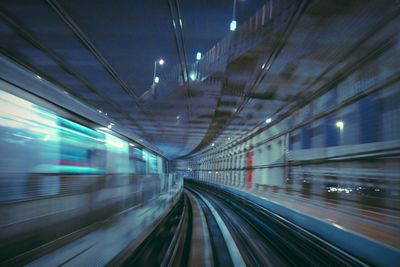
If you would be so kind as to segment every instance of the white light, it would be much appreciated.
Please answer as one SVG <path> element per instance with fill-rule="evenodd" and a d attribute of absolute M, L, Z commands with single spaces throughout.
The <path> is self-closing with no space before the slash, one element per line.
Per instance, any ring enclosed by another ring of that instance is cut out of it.
<path fill-rule="evenodd" d="M 196 60 L 201 60 L 202 55 L 201 52 L 197 52 L 196 56 Z"/>
<path fill-rule="evenodd" d="M 232 138 L 228 137 L 228 141 L 229 140 Z"/>
<path fill-rule="evenodd" d="M 165 61 L 162 59 L 161 59 L 158 61 L 159 65 L 164 65 Z"/>
<path fill-rule="evenodd" d="M 27 139 L 32 140 L 34 139 L 32 138 L 27 136 L 16 134 L 12 134 L 15 136 Z"/>
<path fill-rule="evenodd" d="M 191 71 L 189 75 L 190 79 L 193 81 L 195 81 L 197 77 L 196 78 L 197 75 L 195 71 Z"/>
<path fill-rule="evenodd" d="M 230 24 L 230 31 L 235 31 L 237 26 L 237 24 L 236 20 L 232 20 Z"/>
<path fill-rule="evenodd" d="M 268 118 L 265 122 L 268 124 L 272 122 L 272 119 L 270 118 Z"/>
<path fill-rule="evenodd" d="M 100 110 L 97 111 L 100 113 L 102 113 L 102 111 Z"/>
<path fill-rule="evenodd" d="M 106 144 L 119 148 L 123 148 L 125 146 L 119 142 L 119 140 L 113 138 L 111 139 L 106 140 Z M 108 136 L 107 136 L 108 138 L 110 137 Z"/>
<path fill-rule="evenodd" d="M 155 76 L 154 81 L 155 84 L 158 84 L 159 82 L 159 77 L 157 76 Z"/>
<path fill-rule="evenodd" d="M 111 130 L 105 127 L 99 127 L 98 130 L 101 131 L 108 131 L 108 132 Z"/>
<path fill-rule="evenodd" d="M 176 115 L 176 119 L 179 120 L 180 118 L 179 114 L 177 117 Z"/>
<path fill-rule="evenodd" d="M 212 143 L 212 147 L 216 146 L 214 145 L 216 144 Z"/>
<path fill-rule="evenodd" d="M 261 66 L 263 70 L 265 68 L 266 64 L 264 64 L 266 63 L 262 64 L 262 66 Z"/>
<path fill-rule="evenodd" d="M 343 130 L 344 126 L 344 122 L 340 120 L 341 121 L 337 121 L 336 124 L 336 128 L 337 126 L 340 130 L 341 132 Z"/>
<path fill-rule="evenodd" d="M 36 75 L 36 78 L 40 80 L 43 79 L 38 75 Z"/>
<path fill-rule="evenodd" d="M 129 146 L 134 147 L 136 146 L 132 143 L 129 143 Z"/>
<path fill-rule="evenodd" d="M 345 229 L 343 227 L 335 223 L 333 223 L 334 226 L 340 229 Z"/>
<path fill-rule="evenodd" d="M 108 129 L 111 129 L 112 127 L 111 123 L 110 125 L 107 126 Z"/>

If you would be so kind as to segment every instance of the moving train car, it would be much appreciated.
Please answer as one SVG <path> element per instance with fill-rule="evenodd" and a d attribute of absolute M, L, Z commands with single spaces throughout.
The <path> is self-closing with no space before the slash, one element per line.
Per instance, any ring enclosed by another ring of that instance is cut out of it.
<path fill-rule="evenodd" d="M 182 185 L 178 178 L 167 172 L 168 161 L 163 156 L 135 141 L 114 131 L 112 123 L 106 127 L 59 106 L 3 80 L 0 83 L 0 212 L 0 262 L 31 250 L 51 241 L 82 229 L 133 208 L 149 205 L 158 205 L 162 209 L 166 209 L 171 198 L 180 194 Z"/>
<path fill-rule="evenodd" d="M 79 190 L 90 190 L 89 188 L 102 183 L 106 186 L 114 186 L 130 183 L 129 179 L 125 179 L 125 174 L 163 174 L 165 170 L 165 159 L 119 136 L 106 127 L 92 128 L 62 117 L 50 110 L 4 91 L 0 91 L 0 148 L 2 152 L 0 163 L 0 172 L 2 176 L 0 190 L 0 201 L 18 200 L 65 193 L 72 193 L 63 187 L 62 179 L 66 176 L 88 176 L 79 185 Z M 65 186 L 70 190 L 74 190 L 67 180 Z"/>

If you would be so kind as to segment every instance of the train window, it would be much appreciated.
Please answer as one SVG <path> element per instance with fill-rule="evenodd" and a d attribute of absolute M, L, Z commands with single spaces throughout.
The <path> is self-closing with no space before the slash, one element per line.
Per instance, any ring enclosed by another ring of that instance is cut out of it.
<path fill-rule="evenodd" d="M 104 153 L 102 152 L 104 149 L 104 134 L 68 120 L 60 118 L 58 124 L 60 139 L 60 157 L 59 161 L 58 172 L 69 173 L 92 173 L 103 172 L 105 171 L 104 160 Z"/>

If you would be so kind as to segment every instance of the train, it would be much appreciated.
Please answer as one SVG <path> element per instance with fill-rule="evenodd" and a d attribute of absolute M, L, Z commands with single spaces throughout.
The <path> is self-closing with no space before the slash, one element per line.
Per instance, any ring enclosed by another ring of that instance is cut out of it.
<path fill-rule="evenodd" d="M 107 118 L 101 122 L 95 115 L 105 116 L 94 109 L 81 103 L 83 116 L 77 110 L 65 108 L 34 92 L 40 93 L 34 86 L 38 86 L 48 93 L 57 93 L 61 103 L 66 99 L 74 104 L 70 96 L 33 77 L 25 88 L 3 78 L 0 82 L 0 212 L 0 262 L 4 262 L 55 240 L 78 233 L 84 229 L 91 229 L 99 223 L 119 214 L 123 214 L 140 207 L 152 207 L 156 206 L 165 211 L 178 199 L 182 190 L 183 182 L 180 176 L 169 173 L 169 160 L 152 147 L 148 147 L 139 140 L 130 137 L 114 129 L 117 125 Z M 136 220 L 145 220 L 145 217 L 137 217 Z"/>
<path fill-rule="evenodd" d="M 0 162 L 0 172 L 3 177 L 0 182 L 0 201 L 12 201 L 68 193 L 66 188 L 72 190 L 71 186 L 62 187 L 62 176 L 84 175 L 93 177 L 80 184 L 81 190 L 88 190 L 100 181 L 100 177 L 104 177 L 104 186 L 120 186 L 130 182 L 123 177 L 127 174 L 143 174 L 160 175 L 166 173 L 166 159 L 142 147 L 133 141 L 123 138 L 106 127 L 91 128 L 89 122 L 85 124 L 64 118 L 56 113 L 5 91 L 0 91 L 0 149 L 3 153 Z"/>

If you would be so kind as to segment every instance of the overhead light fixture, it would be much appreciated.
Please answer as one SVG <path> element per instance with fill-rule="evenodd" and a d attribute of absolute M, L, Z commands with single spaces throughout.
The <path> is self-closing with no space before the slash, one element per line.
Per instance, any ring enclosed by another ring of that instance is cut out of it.
<path fill-rule="evenodd" d="M 336 127 L 337 127 L 341 130 L 339 131 L 343 131 L 344 126 L 344 122 L 341 120 L 340 120 L 336 122 Z"/>
<path fill-rule="evenodd" d="M 157 75 L 157 65 L 159 65 L 161 66 L 165 64 L 165 63 L 164 59 L 160 58 L 162 59 L 155 60 L 154 63 L 153 80 L 151 87 L 153 91 L 153 96 L 155 93 L 155 85 L 159 83 L 160 79 Z"/>
<path fill-rule="evenodd" d="M 230 31 L 235 31 L 237 26 L 236 15 L 236 0 L 233 0 L 233 5 L 232 20 L 230 23 Z"/>
<path fill-rule="evenodd" d="M 237 23 L 236 20 L 232 20 L 230 24 L 230 31 L 235 31 L 237 27 Z"/>
<path fill-rule="evenodd" d="M 42 80 L 42 78 L 38 75 L 36 75 L 36 78 L 40 80 Z"/>
<path fill-rule="evenodd" d="M 135 147 L 135 144 L 131 143 L 129 143 L 129 146 L 134 147 Z"/>
<path fill-rule="evenodd" d="M 214 147 L 215 145 L 213 142 L 211 146 Z"/>
<path fill-rule="evenodd" d="M 112 125 L 110 124 L 106 127 L 109 129 L 113 128 L 112 127 Z"/>
<path fill-rule="evenodd" d="M 196 55 L 196 60 L 201 60 L 202 55 L 201 52 L 197 52 Z"/>
<path fill-rule="evenodd" d="M 265 123 L 266 122 L 268 124 L 272 122 L 272 120 L 273 119 L 270 118 L 266 119 Z"/>

